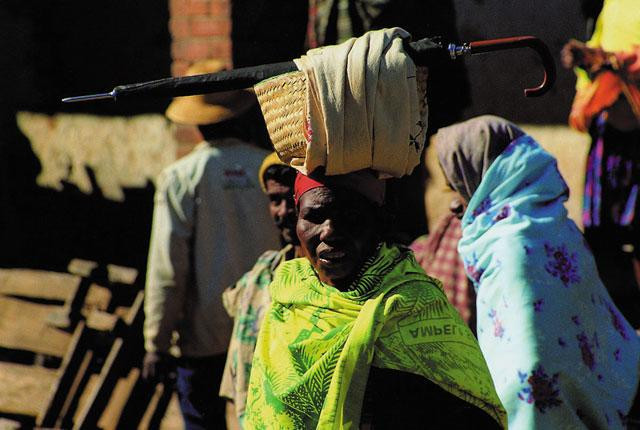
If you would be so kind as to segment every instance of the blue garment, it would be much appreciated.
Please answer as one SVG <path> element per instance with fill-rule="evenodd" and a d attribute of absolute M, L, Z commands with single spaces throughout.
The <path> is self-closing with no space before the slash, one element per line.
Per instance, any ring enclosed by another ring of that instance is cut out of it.
<path fill-rule="evenodd" d="M 176 387 L 178 394 L 181 412 L 183 417 L 186 430 L 198 430 L 221 429 L 225 428 L 225 406 L 226 400 L 217 396 L 217 391 L 220 385 L 225 362 L 226 354 L 212 356 L 192 358 L 187 356 L 180 359 L 177 369 L 177 376 Z"/>
<path fill-rule="evenodd" d="M 568 188 L 557 169 L 556 160 L 527 135 L 513 141 L 490 166 L 470 201 L 462 221 L 463 233 L 458 249 L 477 291 L 477 324 L 479 341 L 501 400 L 508 412 L 509 429 L 623 428 L 638 385 L 640 358 L 640 339 L 615 306 L 599 278 L 593 258 L 578 228 L 568 217 L 564 204 L 568 196 Z"/>

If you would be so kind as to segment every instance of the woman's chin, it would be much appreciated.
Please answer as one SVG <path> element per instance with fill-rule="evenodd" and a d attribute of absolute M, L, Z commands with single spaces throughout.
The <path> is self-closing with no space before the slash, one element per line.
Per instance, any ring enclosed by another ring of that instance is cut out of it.
<path fill-rule="evenodd" d="M 319 264 L 318 270 L 324 282 L 333 286 L 342 285 L 346 282 L 351 279 L 354 273 L 353 264 L 349 261 L 326 261 L 320 258 L 318 262 Z"/>

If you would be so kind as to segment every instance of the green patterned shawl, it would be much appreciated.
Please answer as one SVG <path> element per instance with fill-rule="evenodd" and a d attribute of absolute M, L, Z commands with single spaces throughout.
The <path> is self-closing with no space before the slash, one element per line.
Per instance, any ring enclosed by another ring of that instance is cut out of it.
<path fill-rule="evenodd" d="M 245 428 L 314 428 L 331 429 L 358 428 L 364 393 L 371 363 L 377 367 L 394 369 L 422 375 L 458 397 L 481 408 L 506 428 L 506 416 L 476 339 L 446 298 L 438 281 L 425 275 L 409 250 L 382 244 L 376 255 L 365 264 L 360 275 L 348 292 L 342 292 L 321 282 L 308 260 L 303 258 L 291 260 L 280 266 L 270 287 L 272 305 L 266 316 L 258 338 L 250 380 Z"/>

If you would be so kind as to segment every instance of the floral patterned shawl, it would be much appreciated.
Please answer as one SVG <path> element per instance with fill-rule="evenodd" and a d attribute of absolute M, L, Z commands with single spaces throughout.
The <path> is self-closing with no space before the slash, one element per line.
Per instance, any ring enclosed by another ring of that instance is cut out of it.
<path fill-rule="evenodd" d="M 557 169 L 556 160 L 525 134 L 514 140 L 490 166 L 472 197 L 462 220 L 463 236 L 458 246 L 468 274 L 477 288 L 478 338 L 501 399 L 507 411 L 510 429 L 623 428 L 638 385 L 640 356 L 640 342 L 635 332 L 617 309 L 599 278 L 594 260 L 575 224 L 568 218 L 564 203 L 568 196 L 568 188 Z"/>
<path fill-rule="evenodd" d="M 409 372 L 425 377 L 456 396 L 482 409 L 502 425 L 506 427 L 506 415 L 499 401 L 476 339 L 447 299 L 437 281 L 426 276 L 408 249 L 382 244 L 378 252 L 366 264 L 351 290 L 343 292 L 321 282 L 307 259 L 300 258 L 289 261 L 280 266 L 270 287 L 272 305 L 266 316 L 258 338 L 250 379 L 245 428 L 272 429 L 331 429 L 358 428 L 364 393 L 371 365 Z"/>

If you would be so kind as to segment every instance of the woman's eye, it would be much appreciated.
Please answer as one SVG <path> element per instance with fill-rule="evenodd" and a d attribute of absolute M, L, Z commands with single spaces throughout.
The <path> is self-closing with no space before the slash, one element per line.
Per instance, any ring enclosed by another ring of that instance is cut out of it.
<path fill-rule="evenodd" d="M 324 220 L 323 214 L 319 211 L 308 211 L 306 212 L 301 214 L 301 218 L 311 223 L 317 224 L 321 224 Z"/>

